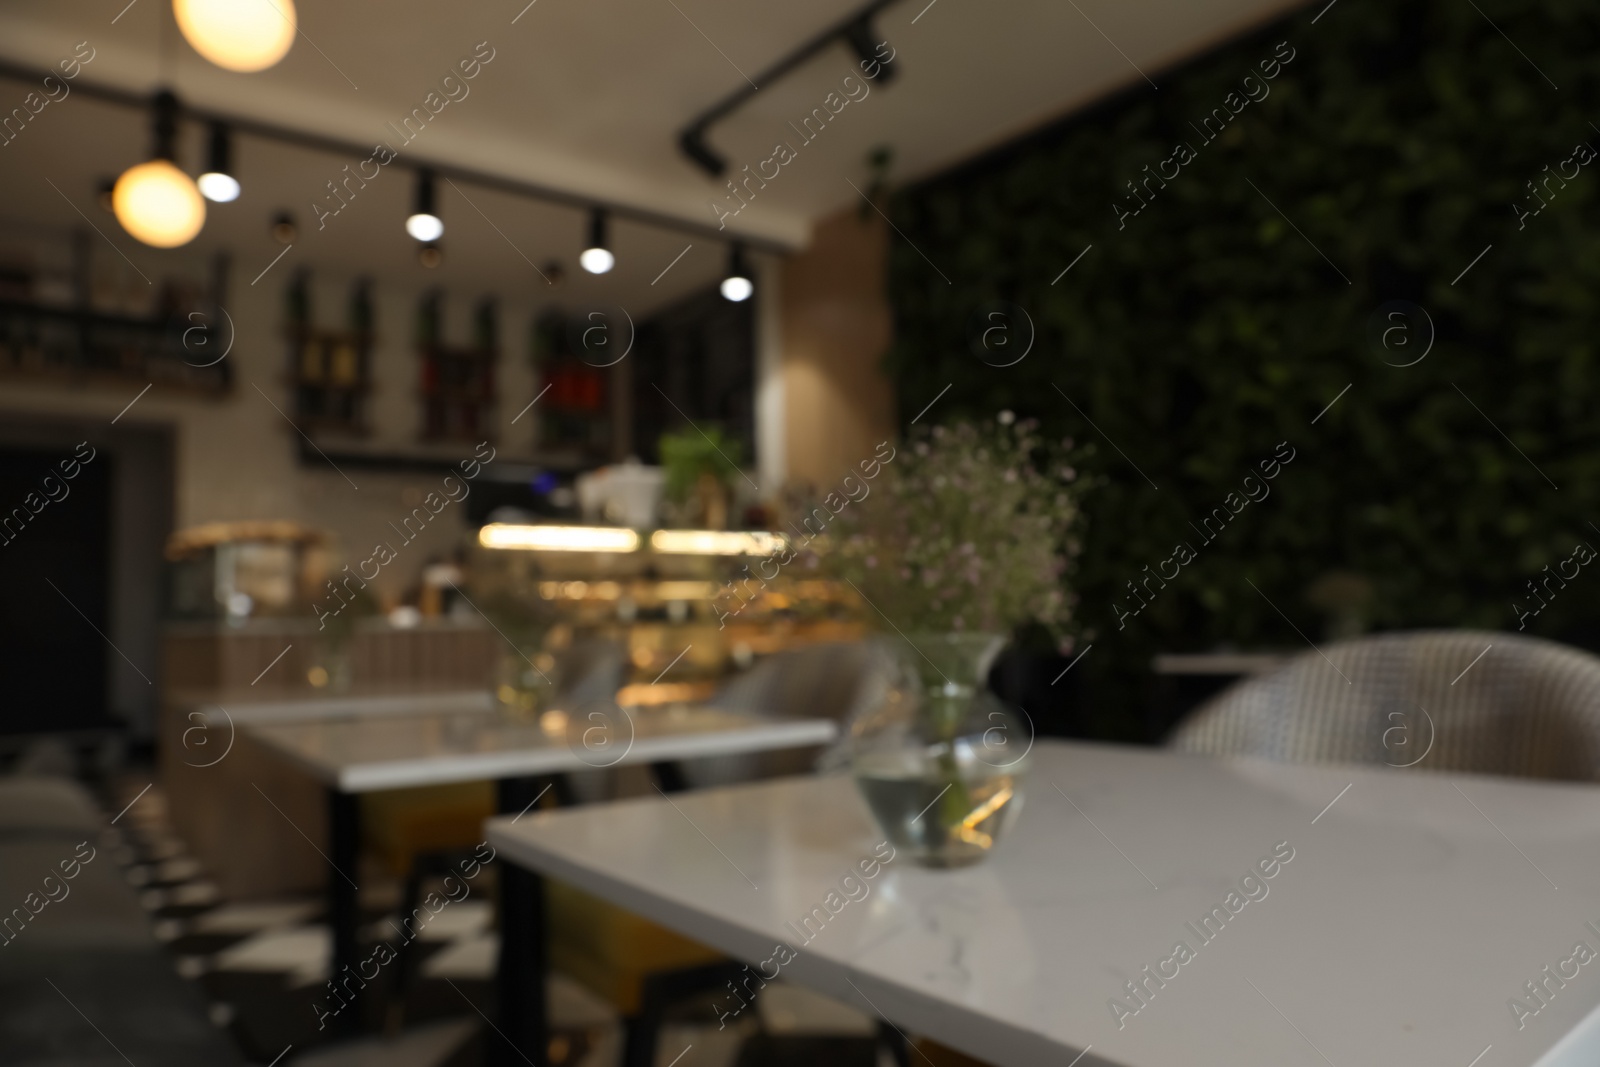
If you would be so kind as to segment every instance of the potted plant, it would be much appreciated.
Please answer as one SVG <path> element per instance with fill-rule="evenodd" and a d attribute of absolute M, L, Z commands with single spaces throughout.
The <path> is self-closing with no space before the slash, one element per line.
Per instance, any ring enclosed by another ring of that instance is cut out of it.
<path fill-rule="evenodd" d="M 743 449 L 739 441 L 729 436 L 718 426 L 708 425 L 703 430 L 693 427 L 680 431 L 663 434 L 659 442 L 659 452 L 665 475 L 665 491 L 667 498 L 686 510 L 688 521 L 705 529 L 727 529 L 733 481 L 740 473 Z"/>

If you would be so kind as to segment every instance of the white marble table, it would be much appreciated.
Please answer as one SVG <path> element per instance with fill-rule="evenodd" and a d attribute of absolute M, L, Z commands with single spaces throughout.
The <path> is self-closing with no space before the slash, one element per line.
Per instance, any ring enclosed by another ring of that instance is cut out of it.
<path fill-rule="evenodd" d="M 1152 750 L 1040 741 L 1019 823 L 984 864 L 959 871 L 930 871 L 897 857 L 823 923 L 796 927 L 882 839 L 848 777 L 793 779 L 740 787 L 490 822 L 489 839 L 502 858 L 571 883 L 773 973 L 778 942 L 796 950 L 780 974 L 1003 1067 L 1313 1067 L 1505 1067 L 1589 1067 L 1600 1062 L 1600 959 L 1571 963 L 1578 942 L 1600 954 L 1600 787 L 1414 771 L 1219 761 Z M 1215 906 L 1229 918 L 1208 940 L 1195 930 Z M 1540 1010 L 1518 1018 L 1511 999 Z M 1129 994 L 1128 982 L 1143 982 L 1144 1000 Z M 1524 984 L 1543 980 L 1543 1002 Z"/>
<path fill-rule="evenodd" d="M 244 732 L 310 773 L 327 787 L 329 806 L 329 920 L 333 935 L 332 974 L 356 967 L 359 912 L 355 878 L 360 835 L 358 793 L 448 783 L 496 780 L 501 812 L 521 812 L 540 796 L 538 777 L 552 777 L 551 787 L 566 773 L 640 763 L 651 764 L 667 790 L 679 785 L 676 761 L 828 744 L 838 733 L 833 720 L 764 718 L 705 707 L 679 706 L 626 710 L 614 706 L 573 716 L 565 730 L 549 730 L 553 720 L 521 721 L 470 700 L 473 711 L 459 708 L 464 698 L 452 697 L 447 710 L 429 712 L 413 706 L 378 715 L 369 708 L 335 708 L 322 718 L 306 718 L 293 711 L 233 718 Z M 502 871 L 503 909 L 511 917 L 502 926 L 502 936 L 519 939 L 528 936 L 530 917 L 543 907 L 539 884 L 523 871 Z M 542 971 L 519 976 L 539 988 L 539 995 L 513 993 L 519 1002 L 542 1004 Z M 542 1018 L 523 1019 L 534 1031 L 543 1031 Z"/>
<path fill-rule="evenodd" d="M 335 790 L 352 793 L 446 783 L 565 773 L 636 763 L 655 763 L 829 744 L 837 734 L 837 723 L 826 719 L 768 719 L 711 708 L 679 705 L 626 711 L 612 707 L 597 719 L 573 718 L 565 731 L 551 733 L 536 722 L 511 719 L 491 710 L 330 717 L 306 721 L 252 718 L 239 723 L 254 740 L 273 748 Z"/>
<path fill-rule="evenodd" d="M 200 704 L 197 709 L 207 727 L 255 723 L 262 724 L 309 721 L 328 721 L 369 717 L 390 717 L 413 714 L 435 714 L 455 712 L 489 712 L 496 704 L 494 694 L 486 689 L 455 689 L 355 696 L 334 696 L 308 699 L 261 701 L 229 700 L 226 706 L 216 701 Z"/>
<path fill-rule="evenodd" d="M 1199 653 L 1195 654 L 1159 654 L 1152 659 L 1152 668 L 1157 675 L 1183 675 L 1229 677 L 1248 676 L 1266 673 L 1293 660 L 1293 654 L 1257 653 Z"/>

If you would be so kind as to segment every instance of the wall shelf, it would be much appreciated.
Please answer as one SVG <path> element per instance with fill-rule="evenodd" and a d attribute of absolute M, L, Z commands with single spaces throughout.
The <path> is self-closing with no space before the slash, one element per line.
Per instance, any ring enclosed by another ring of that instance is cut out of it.
<path fill-rule="evenodd" d="M 425 296 L 419 309 L 417 349 L 420 357 L 419 397 L 421 408 L 420 440 L 429 442 L 494 440 L 495 436 L 493 412 L 497 400 L 495 368 L 498 358 L 498 326 L 494 301 L 485 299 L 475 312 L 474 341 L 472 345 L 453 345 L 443 341 L 442 314 L 442 294 L 436 291 Z"/>
<path fill-rule="evenodd" d="M 293 397 L 297 424 L 309 431 L 359 437 L 368 435 L 367 400 L 372 389 L 371 364 L 375 339 L 372 328 L 373 316 L 369 284 L 363 279 L 352 288 L 348 311 L 348 328 L 341 330 L 314 327 L 308 271 L 299 273 L 291 283 L 288 295 L 288 381 Z"/>
<path fill-rule="evenodd" d="M 536 448 L 542 453 L 574 457 L 579 463 L 602 461 L 611 458 L 614 434 L 611 389 L 606 371 L 583 361 L 575 350 L 573 321 L 562 308 L 549 309 L 534 321 L 530 354 L 537 380 L 535 390 L 541 393 Z"/>
<path fill-rule="evenodd" d="M 208 338 L 203 346 L 198 335 L 184 336 L 195 324 L 176 312 L 147 318 L 56 307 L 15 300 L 0 300 L 0 375 L 109 388 L 142 387 L 149 384 L 208 395 L 222 395 L 232 388 L 232 371 L 227 359 L 206 367 L 216 338 Z"/>

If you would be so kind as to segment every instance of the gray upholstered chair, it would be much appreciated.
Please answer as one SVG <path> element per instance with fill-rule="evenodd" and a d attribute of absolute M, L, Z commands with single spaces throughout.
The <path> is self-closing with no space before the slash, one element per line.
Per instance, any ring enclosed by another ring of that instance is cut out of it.
<path fill-rule="evenodd" d="M 792 718 L 830 718 L 839 723 L 842 734 L 860 707 L 880 698 L 886 682 L 886 665 L 879 650 L 870 641 L 816 643 L 769 655 L 745 672 L 731 677 L 709 701 L 713 706 L 754 716 Z M 757 777 L 807 773 L 818 765 L 819 752 L 809 748 L 742 756 L 732 756 L 686 761 L 683 766 L 686 779 L 694 788 L 721 785 Z M 838 764 L 837 746 L 822 754 L 830 768 Z"/>
<path fill-rule="evenodd" d="M 1172 733 L 1168 747 L 1208 755 L 1246 755 L 1293 762 L 1363 763 L 1553 779 L 1590 780 L 1600 779 L 1600 657 L 1553 642 L 1505 633 L 1478 631 L 1418 631 L 1386 634 L 1347 641 L 1306 652 L 1279 669 L 1232 686 L 1196 710 Z"/>

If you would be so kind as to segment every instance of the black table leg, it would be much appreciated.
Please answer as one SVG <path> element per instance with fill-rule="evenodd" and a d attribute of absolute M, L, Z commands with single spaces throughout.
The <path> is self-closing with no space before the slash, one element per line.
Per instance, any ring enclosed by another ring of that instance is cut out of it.
<path fill-rule="evenodd" d="M 334 869 L 329 878 L 328 915 L 332 936 L 331 980 L 340 994 L 360 988 L 358 953 L 359 906 L 355 879 L 359 839 L 359 797 L 331 788 L 328 792 L 331 862 Z M 345 1034 L 360 1028 L 361 1010 L 359 1000 L 338 1011 L 337 1028 Z"/>
<path fill-rule="evenodd" d="M 552 775 L 549 781 L 552 795 L 559 807 L 572 807 L 577 805 L 577 799 L 572 789 L 569 777 L 564 774 Z"/>
<path fill-rule="evenodd" d="M 665 793 L 681 792 L 687 790 L 688 784 L 685 776 L 679 763 L 672 761 L 651 762 L 650 768 L 658 786 Z"/>
<path fill-rule="evenodd" d="M 499 864 L 501 942 L 498 965 L 498 1035 L 488 1035 L 489 1063 L 497 1067 L 530 1063 L 535 1067 L 547 1067 L 548 1032 L 546 1013 L 546 949 L 544 885 L 541 876 L 504 860 Z M 498 806 L 501 813 L 520 813 L 534 800 L 541 787 L 539 778 L 502 779 L 498 784 Z"/>
<path fill-rule="evenodd" d="M 897 1028 L 886 1020 L 880 1019 L 877 1023 L 877 1042 L 879 1047 L 888 1051 L 896 1067 L 910 1067 L 910 1047 L 904 1034 Z"/>

